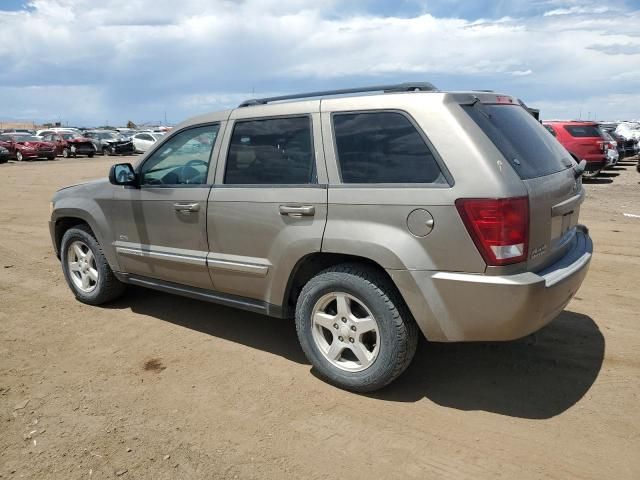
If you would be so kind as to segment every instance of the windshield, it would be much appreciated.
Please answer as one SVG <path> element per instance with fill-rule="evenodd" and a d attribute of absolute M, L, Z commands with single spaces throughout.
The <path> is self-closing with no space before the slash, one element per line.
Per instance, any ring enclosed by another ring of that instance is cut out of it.
<path fill-rule="evenodd" d="M 118 137 L 117 135 L 112 133 L 106 132 L 101 132 L 103 133 L 98 133 L 97 136 L 100 139 L 117 139 Z"/>
<path fill-rule="evenodd" d="M 484 105 L 477 102 L 472 105 L 461 106 L 494 144 L 522 179 L 536 178 L 556 173 L 565 169 L 572 164 L 569 154 L 553 136 L 520 105 Z M 563 158 L 570 161 L 563 162 Z"/>
<path fill-rule="evenodd" d="M 16 135 L 15 137 L 15 141 L 18 142 L 40 142 L 43 140 L 40 138 L 35 136 L 29 135 Z"/>
<path fill-rule="evenodd" d="M 81 135 L 80 135 L 76 133 L 61 133 L 60 135 L 64 140 L 68 140 L 77 138 L 81 138 Z"/>

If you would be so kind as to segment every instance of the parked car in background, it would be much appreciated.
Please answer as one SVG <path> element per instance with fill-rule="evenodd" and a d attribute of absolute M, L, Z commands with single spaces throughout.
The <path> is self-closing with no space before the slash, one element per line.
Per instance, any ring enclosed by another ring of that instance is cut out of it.
<path fill-rule="evenodd" d="M 93 157 L 96 151 L 91 139 L 85 137 L 78 133 L 71 131 L 60 131 L 43 135 L 41 138 L 46 141 L 54 144 L 56 155 L 61 155 L 66 158 L 71 157 L 77 157 L 77 155 L 85 155 L 90 158 Z"/>
<path fill-rule="evenodd" d="M 7 134 L 0 134 L 0 145 L 8 150 L 10 158 L 20 161 L 29 159 L 46 158 L 52 161 L 56 156 L 55 147 L 52 143 L 45 141 L 39 137 L 28 134 L 9 133 Z"/>
<path fill-rule="evenodd" d="M 29 129 L 15 128 L 11 128 L 13 129 L 5 129 L 1 132 L 4 133 L 19 133 L 33 135 L 35 134 L 35 130 Z"/>
<path fill-rule="evenodd" d="M 617 124 L 600 124 L 600 128 L 606 132 L 615 140 L 620 160 L 629 157 L 636 155 L 636 141 L 632 139 L 627 139 L 622 136 L 616 132 Z"/>
<path fill-rule="evenodd" d="M 10 159 L 10 154 L 9 150 L 5 147 L 4 146 L 0 146 L 0 164 L 5 163 Z"/>
<path fill-rule="evenodd" d="M 124 138 L 129 139 L 138 131 L 130 128 L 117 128 L 114 130 Z"/>
<path fill-rule="evenodd" d="M 136 152 L 143 153 L 147 151 L 152 145 L 163 137 L 163 134 L 142 132 L 143 133 L 137 133 L 132 136 L 132 141 Z"/>
<path fill-rule="evenodd" d="M 599 127 L 600 133 L 606 143 L 605 144 L 604 148 L 606 148 L 607 163 L 605 168 L 611 167 L 616 165 L 619 160 L 620 156 L 618 149 L 617 143 L 611 135 L 605 130 Z"/>
<path fill-rule="evenodd" d="M 578 164 L 583 158 L 586 162 L 586 168 L 583 175 L 588 178 L 596 176 L 601 170 L 607 166 L 608 160 L 607 156 L 608 144 L 602 136 L 597 123 L 588 121 L 556 121 L 543 121 L 545 128 L 553 133 L 556 138 L 565 148 Z"/>
<path fill-rule="evenodd" d="M 130 154 L 134 152 L 134 147 L 133 143 L 130 139 L 126 139 L 116 132 L 104 130 L 92 130 L 84 132 L 84 136 L 91 140 L 97 152 L 99 152 L 106 156 L 107 155 Z"/>
<path fill-rule="evenodd" d="M 483 92 L 443 92 L 428 84 L 405 84 L 325 92 L 335 97 L 312 101 L 313 93 L 244 101 L 238 108 L 195 117 L 167 136 L 134 167 L 127 162 L 110 166 L 109 178 L 62 189 L 53 196 L 49 229 L 68 287 L 79 301 L 96 306 L 120 297 L 127 283 L 215 302 L 281 318 L 294 319 L 301 348 L 320 376 L 340 387 L 364 393 L 381 388 L 399 376 L 412 361 L 421 331 L 432 342 L 512 340 L 535 332 L 559 315 L 580 287 L 588 271 L 593 248 L 588 229 L 577 221 L 586 194 L 580 177 L 585 163 L 577 166 L 568 153 L 513 96 Z"/>
<path fill-rule="evenodd" d="M 59 127 L 54 127 L 56 128 L 51 128 L 38 130 L 35 134 L 37 136 L 42 137 L 42 136 L 54 133 L 66 132 L 81 133 L 78 129 L 73 128 L 69 127 L 65 128 Z"/>

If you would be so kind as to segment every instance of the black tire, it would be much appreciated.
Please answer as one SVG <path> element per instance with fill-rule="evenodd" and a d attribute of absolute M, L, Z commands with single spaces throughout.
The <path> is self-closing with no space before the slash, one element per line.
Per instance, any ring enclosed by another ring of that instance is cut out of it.
<path fill-rule="evenodd" d="M 302 348 L 307 358 L 323 378 L 337 387 L 356 392 L 369 392 L 382 388 L 398 377 L 408 366 L 415 355 L 418 339 L 418 327 L 396 288 L 384 274 L 376 269 L 362 264 L 342 264 L 323 271 L 311 279 L 303 288 L 298 298 L 295 318 L 297 334 Z M 377 321 L 379 333 L 379 348 L 378 355 L 370 366 L 359 372 L 346 371 L 330 363 L 321 352 L 313 338 L 311 316 L 317 300 L 332 292 L 342 292 L 351 295 L 368 308 Z"/>
<path fill-rule="evenodd" d="M 100 305 L 115 300 L 124 293 L 126 286 L 116 278 L 107 261 L 100 244 L 96 239 L 91 230 L 87 225 L 78 225 L 65 232 L 61 242 L 60 253 L 63 272 L 67 283 L 77 299 L 83 303 L 91 305 Z M 76 239 L 87 245 L 92 251 L 95 261 L 96 268 L 98 272 L 98 279 L 94 290 L 89 293 L 84 292 L 76 287 L 70 276 L 68 261 L 68 253 L 69 247 Z"/>
<path fill-rule="evenodd" d="M 88 158 L 93 158 L 94 156 L 94 154 L 93 153 L 89 153 L 88 156 Z"/>
<path fill-rule="evenodd" d="M 46 158 L 49 158 L 47 159 L 51 161 L 56 159 L 56 156 L 50 156 Z"/>

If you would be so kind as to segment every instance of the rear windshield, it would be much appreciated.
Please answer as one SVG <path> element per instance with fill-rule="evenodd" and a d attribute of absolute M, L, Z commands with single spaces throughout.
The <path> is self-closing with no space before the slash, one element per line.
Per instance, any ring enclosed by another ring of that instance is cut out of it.
<path fill-rule="evenodd" d="M 477 102 L 473 105 L 463 105 L 462 107 L 495 145 L 522 179 L 536 178 L 559 172 L 571 165 L 569 154 L 560 144 L 535 118 L 519 105 L 484 105 Z M 569 159 L 568 163 L 563 163 L 562 159 Z"/>
<path fill-rule="evenodd" d="M 564 128 L 568 131 L 571 136 L 576 137 L 601 137 L 600 131 L 597 126 L 593 125 L 565 125 Z"/>

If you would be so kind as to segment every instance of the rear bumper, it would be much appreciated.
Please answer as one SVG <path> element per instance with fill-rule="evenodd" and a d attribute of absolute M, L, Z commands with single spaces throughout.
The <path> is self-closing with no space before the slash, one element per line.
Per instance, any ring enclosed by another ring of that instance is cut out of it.
<path fill-rule="evenodd" d="M 445 272 L 411 271 L 388 271 L 403 295 L 418 324 L 427 338 L 433 341 L 500 341 L 520 338 L 538 330 L 555 318 L 565 307 L 580 287 L 587 273 L 594 247 L 585 226 L 579 225 L 570 251 L 556 263 L 537 273 L 529 272 L 514 275 L 498 276 Z"/>

